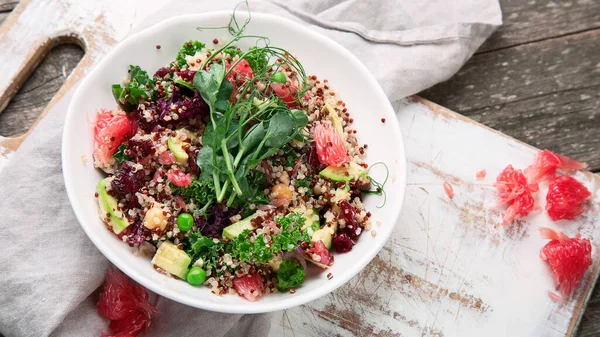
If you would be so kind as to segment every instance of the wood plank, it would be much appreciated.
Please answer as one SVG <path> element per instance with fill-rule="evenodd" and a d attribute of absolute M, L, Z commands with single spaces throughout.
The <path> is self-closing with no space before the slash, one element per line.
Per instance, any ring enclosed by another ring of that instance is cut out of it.
<path fill-rule="evenodd" d="M 424 97 L 516 138 L 541 148 L 547 148 L 587 162 L 592 170 L 600 170 L 600 122 L 600 112 L 597 108 L 600 102 L 600 64 L 597 57 L 600 46 L 600 29 L 580 34 L 524 45 L 495 52 L 476 55 L 449 81 L 439 84 L 420 94 Z"/>
<path fill-rule="evenodd" d="M 558 0 L 500 0 L 503 16 L 503 24 L 484 44 L 478 52 L 482 52 L 499 49 L 526 43 L 580 32 L 600 27 L 600 1 L 594 0 L 570 0 L 566 1 Z"/>
<path fill-rule="evenodd" d="M 596 242 L 600 236 L 600 224 L 593 218 L 600 209 L 600 177 L 580 172 L 575 176 L 594 192 L 594 200 L 586 215 L 575 221 L 558 225 L 549 222 L 543 211 L 506 227 L 500 226 L 502 212 L 493 207 L 497 202 L 496 190 L 490 185 L 507 162 L 521 168 L 528 165 L 536 151 L 532 148 L 486 128 L 430 102 L 406 101 L 394 104 L 402 130 L 408 157 L 408 186 L 404 205 L 396 229 L 382 251 L 358 276 L 332 294 L 303 306 L 277 313 L 270 336 L 445 336 L 573 336 L 581 306 L 585 306 L 584 294 L 591 290 L 600 269 L 600 251 L 594 251 L 594 264 L 582 281 L 573 297 L 562 303 L 555 303 L 547 295 L 547 290 L 554 290 L 551 274 L 544 262 L 539 258 L 539 250 L 547 241 L 541 238 L 538 231 L 539 226 L 559 227 L 571 236 L 578 232 Z M 449 201 L 442 186 L 446 180 L 454 187 L 455 197 Z M 487 168 L 488 176 L 482 181 L 475 180 L 475 171 Z M 482 140 L 479 146 L 473 144 L 473 138 Z M 540 195 L 545 193 L 546 185 L 542 183 Z M 490 151 L 478 151 L 481 147 Z M 456 160 L 466 157 L 471 160 Z"/>
<path fill-rule="evenodd" d="M 18 1 L 12 0 L 0 0 L 0 12 L 9 12 L 13 10 L 16 6 L 18 3 Z"/>
<path fill-rule="evenodd" d="M 576 337 L 596 337 L 600 335 L 600 288 L 597 284 L 591 299 L 585 312 L 580 326 Z"/>
<path fill-rule="evenodd" d="M 68 76 L 76 66 L 79 61 L 83 56 L 84 52 L 79 46 L 72 44 L 65 44 L 54 47 L 25 83 L 21 90 L 14 96 L 11 102 L 5 110 L 0 113 L 0 136 L 13 137 L 21 135 L 27 131 L 63 84 Z"/>
<path fill-rule="evenodd" d="M 0 12 L 0 26 L 6 18 L 7 18 L 10 13 L 11 12 Z"/>

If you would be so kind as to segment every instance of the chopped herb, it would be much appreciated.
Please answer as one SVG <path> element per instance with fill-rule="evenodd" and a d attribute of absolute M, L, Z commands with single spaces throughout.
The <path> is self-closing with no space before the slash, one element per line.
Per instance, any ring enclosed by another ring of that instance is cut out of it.
<path fill-rule="evenodd" d="M 116 152 L 114 153 L 112 157 L 116 159 L 119 165 L 121 165 L 124 161 L 131 160 L 130 156 L 126 155 L 125 152 L 127 145 L 125 144 L 121 144 L 118 148 Z"/>
<path fill-rule="evenodd" d="M 193 178 L 192 182 L 187 188 L 181 187 L 174 187 L 175 190 L 174 193 L 180 195 L 184 198 L 186 202 L 194 201 L 197 205 L 204 205 L 209 204 L 213 200 L 214 194 L 213 185 L 211 181 L 205 180 L 198 180 Z"/>
<path fill-rule="evenodd" d="M 146 71 L 137 66 L 130 65 L 129 79 L 126 85 L 116 84 L 112 85 L 112 92 L 115 99 L 119 105 L 124 111 L 129 112 L 134 111 L 138 104 L 151 98 L 156 94 L 154 89 L 155 83 L 148 75 Z"/>
<path fill-rule="evenodd" d="M 241 56 L 243 53 L 240 49 L 234 46 L 230 46 L 223 50 L 222 49 L 222 53 L 229 55 L 232 60 L 237 54 L 237 56 Z"/>
<path fill-rule="evenodd" d="M 282 226 L 282 233 L 272 237 L 273 243 L 271 248 L 274 252 L 285 251 L 292 251 L 298 248 L 298 242 L 307 242 L 311 240 L 307 230 L 301 230 L 306 220 L 300 213 L 292 213 L 284 217 L 277 217 L 275 221 Z"/>
<path fill-rule="evenodd" d="M 304 282 L 305 272 L 302 266 L 298 261 L 292 260 L 283 260 L 277 273 L 277 289 L 282 292 L 289 289 L 294 288 L 300 285 Z"/>
<path fill-rule="evenodd" d="M 310 182 L 309 178 L 304 178 L 306 179 L 297 179 L 296 182 L 296 187 L 302 187 L 306 188 L 306 192 L 304 193 L 308 196 L 311 196 L 312 194 L 312 190 L 310 187 Z"/>
<path fill-rule="evenodd" d="M 260 72 L 268 67 L 268 51 L 255 47 L 251 47 L 244 57 L 248 62 L 250 66 L 254 72 Z"/>
<path fill-rule="evenodd" d="M 273 255 L 270 248 L 265 244 L 262 234 L 256 236 L 254 242 L 251 241 L 249 236 L 250 230 L 243 230 L 240 234 L 230 241 L 227 250 L 233 257 L 245 262 L 256 264 L 264 264 L 273 258 Z"/>
<path fill-rule="evenodd" d="M 303 179 L 297 179 L 296 182 L 296 187 L 303 187 L 308 188 L 309 186 L 309 182 L 307 178 Z"/>
<path fill-rule="evenodd" d="M 270 247 L 265 243 L 263 234 L 259 234 L 254 239 L 254 243 L 250 239 L 250 230 L 245 230 L 229 242 L 226 249 L 233 257 L 245 262 L 256 264 L 264 264 L 273 258 L 274 254 L 284 251 L 291 251 L 298 248 L 298 242 L 307 242 L 311 240 L 307 230 L 302 231 L 301 229 L 306 219 L 300 213 L 293 213 L 283 217 L 279 217 L 275 219 L 282 227 L 282 233 L 272 237 L 272 242 Z"/>
<path fill-rule="evenodd" d="M 203 262 L 203 268 L 206 270 L 210 269 L 215 270 L 217 269 L 217 264 L 220 257 L 225 246 L 224 242 L 203 236 L 198 230 L 194 232 L 189 232 L 187 238 L 183 242 L 185 251 L 191 258 L 193 262 L 201 258 Z"/>
<path fill-rule="evenodd" d="M 191 40 L 184 43 L 182 47 L 179 51 L 176 58 L 176 62 L 179 67 L 183 66 L 187 64 L 185 57 L 188 56 L 194 56 L 197 52 L 202 50 L 206 46 L 203 43 L 195 40 Z"/>

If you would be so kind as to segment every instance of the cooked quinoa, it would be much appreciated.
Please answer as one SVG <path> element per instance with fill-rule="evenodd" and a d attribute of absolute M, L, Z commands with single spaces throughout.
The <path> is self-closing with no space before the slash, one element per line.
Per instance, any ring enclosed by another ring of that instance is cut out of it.
<path fill-rule="evenodd" d="M 131 66 L 127 80 L 112 87 L 118 108 L 99 111 L 95 129 L 94 165 L 108 174 L 98 185 L 96 196 L 100 206 L 100 215 L 107 225 L 124 243 L 136 248 L 136 254 L 149 257 L 157 271 L 195 285 L 205 284 L 217 295 L 238 294 L 252 301 L 265 294 L 280 291 L 293 293 L 304 281 L 306 261 L 312 262 L 313 268 L 329 268 L 335 261 L 330 251 L 348 253 L 364 231 L 371 231 L 370 214 L 361 201 L 363 192 L 371 189 L 365 157 L 367 146 L 359 143 L 351 114 L 343 100 L 326 79 L 306 75 L 299 61 L 283 50 L 270 47 L 242 50 L 235 47 L 234 40 L 215 50 L 198 41 L 186 41 L 174 61 L 151 76 L 137 66 Z"/>

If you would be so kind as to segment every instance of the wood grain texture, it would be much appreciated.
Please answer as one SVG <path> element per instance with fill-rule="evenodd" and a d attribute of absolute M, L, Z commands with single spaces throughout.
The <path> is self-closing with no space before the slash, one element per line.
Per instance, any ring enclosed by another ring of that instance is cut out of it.
<path fill-rule="evenodd" d="M 11 102 L 4 111 L 0 112 L 0 135 L 7 137 L 16 137 L 26 132 L 36 120 L 41 112 L 55 95 L 64 83 L 67 77 L 72 71 L 83 56 L 83 51 L 79 46 L 71 44 L 55 46 L 32 74 L 18 93 L 13 98 Z"/>
<path fill-rule="evenodd" d="M 6 12 L 13 11 L 11 10 L 15 8 L 18 3 L 18 1 L 12 0 L 0 0 L 0 12 Z"/>
<path fill-rule="evenodd" d="M 541 238 L 538 231 L 539 226 L 559 227 L 548 220 L 547 214 L 539 212 L 505 227 L 501 226 L 502 211 L 494 207 L 498 200 L 492 182 L 508 161 L 521 168 L 530 163 L 536 150 L 434 104 L 418 100 L 397 102 L 394 107 L 403 132 L 408 158 L 408 186 L 404 205 L 396 229 L 382 251 L 357 277 L 330 295 L 301 307 L 287 310 L 280 314 L 269 336 L 435 336 L 442 337 L 465 336 L 573 336 L 579 318 L 576 314 L 585 303 L 585 294 L 590 292 L 600 270 L 600 251 L 594 251 L 594 263 L 571 299 L 559 304 L 548 298 L 547 291 L 555 289 L 547 265 L 539 257 L 539 250 L 547 241 Z M 600 177 L 580 172 L 575 176 L 594 192 L 593 204 L 579 220 L 559 225 L 571 237 L 577 232 L 596 241 L 600 236 L 600 224 L 595 218 L 595 213 L 600 210 Z M 450 201 L 441 185 L 447 181 L 453 186 L 455 194 Z M 475 180 L 475 171 L 486 168 L 489 175 L 483 180 Z M 473 139 L 484 140 L 487 151 L 481 151 L 481 146 L 473 146 Z M 546 184 L 541 184 L 540 196 L 545 194 Z"/>
<path fill-rule="evenodd" d="M 600 1 L 594 0 L 500 0 L 503 16 L 503 24 L 484 44 L 477 53 L 495 50 L 555 37 L 578 33 L 600 27 Z"/>
<path fill-rule="evenodd" d="M 600 170 L 600 112 L 597 108 L 600 103 L 600 62 L 598 55 L 600 48 L 600 29 L 579 34 L 523 45 L 490 53 L 478 54 L 468 61 L 461 71 L 449 80 L 421 93 L 422 96 L 537 147 L 550 149 L 586 162 L 590 165 L 591 170 Z"/>

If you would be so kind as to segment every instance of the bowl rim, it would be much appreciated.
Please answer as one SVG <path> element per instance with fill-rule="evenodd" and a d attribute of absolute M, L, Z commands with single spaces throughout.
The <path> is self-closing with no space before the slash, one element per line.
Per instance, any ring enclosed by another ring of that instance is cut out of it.
<path fill-rule="evenodd" d="M 115 266 L 138 283 L 157 294 L 189 306 L 212 311 L 235 314 L 265 313 L 295 307 L 317 299 L 326 295 L 345 284 L 365 268 L 368 263 L 378 254 L 389 239 L 398 221 L 406 193 L 407 167 L 407 159 L 402 134 L 393 107 L 382 88 L 363 63 L 352 53 L 336 41 L 289 19 L 271 14 L 249 11 L 253 19 L 270 21 L 276 24 L 288 25 L 291 29 L 301 31 L 306 34 L 312 39 L 327 43 L 366 75 L 367 85 L 372 87 L 378 96 L 386 99 L 384 103 L 389 109 L 383 113 L 393 121 L 390 133 L 399 135 L 396 145 L 402 159 L 398 164 L 403 171 L 396 174 L 396 178 L 399 182 L 402 189 L 394 203 L 394 208 L 390 208 L 392 223 L 389 230 L 385 234 L 385 239 L 380 242 L 375 249 L 369 250 L 367 254 L 361 255 L 354 263 L 355 267 L 352 271 L 335 278 L 333 282 L 328 282 L 301 297 L 288 296 L 279 301 L 261 305 L 260 301 L 250 302 L 246 305 L 226 303 L 205 302 L 196 298 L 189 297 L 173 289 L 169 289 L 158 284 L 140 272 L 128 269 L 115 252 L 111 250 L 108 244 L 101 239 L 94 236 L 89 226 L 84 225 L 86 217 L 83 210 L 74 206 L 77 196 L 73 186 L 71 169 L 67 163 L 68 144 L 71 139 L 70 133 L 65 131 L 74 127 L 73 117 L 75 113 L 74 102 L 80 101 L 86 87 L 85 82 L 103 66 L 111 63 L 111 56 L 126 48 L 129 43 L 167 28 L 181 21 L 192 19 L 202 20 L 210 17 L 221 16 L 230 16 L 232 12 L 227 10 L 211 11 L 211 12 L 180 15 L 168 18 L 140 31 L 130 35 L 121 41 L 100 60 L 81 81 L 70 101 L 68 107 L 62 136 L 61 157 L 65 187 L 70 204 L 80 225 L 88 237 L 99 251 Z"/>

